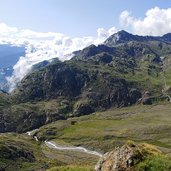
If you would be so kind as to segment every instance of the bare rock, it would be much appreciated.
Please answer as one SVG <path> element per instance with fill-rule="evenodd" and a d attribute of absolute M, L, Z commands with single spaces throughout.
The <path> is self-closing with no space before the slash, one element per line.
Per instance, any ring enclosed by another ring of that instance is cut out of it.
<path fill-rule="evenodd" d="M 143 156 L 141 151 L 139 147 L 137 145 L 133 144 L 127 144 L 121 147 L 122 148 L 117 148 L 111 152 L 105 154 L 99 161 L 95 167 L 95 170 L 98 171 L 132 171 L 133 166 L 142 161 Z"/>

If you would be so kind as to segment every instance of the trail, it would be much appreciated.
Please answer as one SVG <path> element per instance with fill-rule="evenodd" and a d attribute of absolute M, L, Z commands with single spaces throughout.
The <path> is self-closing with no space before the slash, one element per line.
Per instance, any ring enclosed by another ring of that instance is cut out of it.
<path fill-rule="evenodd" d="M 49 141 L 45 140 L 44 142 L 46 146 L 50 148 L 51 149 L 53 149 L 65 151 L 74 151 L 81 152 L 89 154 L 94 155 L 101 157 L 104 155 L 96 151 L 92 151 L 80 146 L 79 147 L 73 146 L 65 146 L 59 145 L 52 141 Z M 26 134 L 30 136 L 34 135 L 34 133 L 39 129 L 35 129 L 37 130 L 34 130 L 26 132 Z M 39 141 L 37 137 L 38 136 L 33 136 L 33 138 L 37 141 Z"/>

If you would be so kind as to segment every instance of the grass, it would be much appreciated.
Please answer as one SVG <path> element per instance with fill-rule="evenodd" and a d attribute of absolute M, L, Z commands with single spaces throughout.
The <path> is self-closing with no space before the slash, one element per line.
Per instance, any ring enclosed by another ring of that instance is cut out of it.
<path fill-rule="evenodd" d="M 36 142 L 35 140 L 30 137 L 26 135 L 17 134 L 11 133 L 7 133 L 9 134 L 0 134 L 0 170 L 11 171 L 17 170 L 18 171 L 38 170 L 40 169 L 45 170 L 48 168 L 55 166 L 60 166 L 64 163 L 62 163 L 58 160 L 57 159 L 51 160 L 46 157 L 42 151 L 40 144 L 40 142 Z"/>
<path fill-rule="evenodd" d="M 135 170 L 138 171 L 147 171 L 145 170 L 150 171 L 167 171 L 171 170 L 171 162 L 170 158 L 162 155 L 158 155 L 156 156 L 150 156 L 146 158 L 143 162 L 139 163 Z"/>
<path fill-rule="evenodd" d="M 8 95 L 6 95 L 0 92 L 0 110 L 5 107 L 10 105 L 10 101 Z"/>
<path fill-rule="evenodd" d="M 171 117 L 170 113 L 171 109 L 171 104 L 161 105 L 145 106 L 141 105 L 130 107 L 118 109 L 109 110 L 105 112 L 98 112 L 91 115 L 68 119 L 67 121 L 57 121 L 51 124 L 41 127 L 37 134 L 40 138 L 42 137 L 45 139 L 52 139 L 58 143 L 66 143 L 72 145 L 81 145 L 86 147 L 90 149 L 95 149 L 104 153 L 105 152 L 112 150 L 115 146 L 123 144 L 126 140 L 133 140 L 139 142 L 146 142 L 151 143 L 155 145 L 160 146 L 165 149 L 166 147 L 168 153 L 170 153 L 171 141 L 170 135 L 171 129 L 170 122 L 171 124 Z M 48 130 L 53 130 L 53 134 L 48 135 Z M 71 120 L 75 121 L 74 125 L 71 124 Z"/>
<path fill-rule="evenodd" d="M 169 86 L 170 88 L 171 84 L 171 68 L 168 68 L 165 72 L 164 74 L 166 78 L 166 82 L 167 86 Z"/>

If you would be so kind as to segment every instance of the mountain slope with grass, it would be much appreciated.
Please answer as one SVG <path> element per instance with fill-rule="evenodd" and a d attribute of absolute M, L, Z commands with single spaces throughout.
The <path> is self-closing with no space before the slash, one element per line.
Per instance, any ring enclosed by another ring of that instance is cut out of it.
<path fill-rule="evenodd" d="M 80 146 L 92 151 L 96 151 L 103 154 L 114 149 L 117 145 L 120 147 L 129 140 L 133 140 L 137 143 L 144 142 L 155 145 L 159 149 L 165 154 L 170 155 L 171 153 L 170 127 L 171 71 L 171 43 L 170 34 L 159 37 L 133 35 L 124 31 L 121 31 L 109 37 L 103 44 L 97 46 L 93 45 L 87 47 L 82 50 L 74 52 L 74 57 L 70 60 L 62 62 L 56 58 L 51 61 L 44 61 L 33 66 L 32 72 L 25 76 L 12 93 L 8 94 L 2 91 L 0 93 L 0 149 L 4 155 L 1 156 L 2 169 L 12 170 L 21 169 L 63 170 L 92 170 L 97 162 L 99 158 L 77 152 L 55 150 L 47 147 L 44 141 L 49 140 L 61 146 Z M 157 156 L 143 160 L 143 164 L 136 167 L 142 168 L 149 167 L 151 162 L 156 167 L 156 161 L 164 161 L 163 156 Z M 22 133 L 38 128 L 33 135 L 37 137 L 39 142 L 28 136 Z M 7 132 L 16 132 L 20 134 L 12 134 Z M 166 163 L 170 168 L 170 162 Z M 11 159 L 8 154 L 13 156 Z"/>
<path fill-rule="evenodd" d="M 52 61 L 45 61 L 32 67 L 33 71 L 26 76 L 12 93 L 9 97 L 10 101 L 8 107 L 2 107 L 1 114 L 2 121 L 0 124 L 1 132 L 13 131 L 22 132 L 40 127 L 42 125 L 61 119 L 66 119 L 70 117 L 85 115 L 98 111 L 104 110 L 115 107 L 115 108 L 127 106 L 140 103 L 147 104 L 151 104 L 169 101 L 170 88 L 169 85 L 170 60 L 171 46 L 169 34 L 162 37 L 146 37 L 133 35 L 124 31 L 121 31 L 109 37 L 103 44 L 97 46 L 93 45 L 87 47 L 80 51 L 74 52 L 75 56 L 70 61 L 61 62 L 57 59 L 53 59 Z M 168 86 L 166 87 L 166 82 Z"/>

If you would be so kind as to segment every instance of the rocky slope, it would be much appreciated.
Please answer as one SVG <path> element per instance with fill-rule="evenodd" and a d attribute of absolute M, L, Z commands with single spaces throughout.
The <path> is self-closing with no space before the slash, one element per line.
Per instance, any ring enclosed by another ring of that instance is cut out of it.
<path fill-rule="evenodd" d="M 91 114 L 96 111 L 103 110 L 113 107 L 120 107 L 127 106 L 138 103 L 149 104 L 155 103 L 159 101 L 167 101 L 168 99 L 167 93 L 163 91 L 163 71 L 167 72 L 170 65 L 166 65 L 171 53 L 170 34 L 165 35 L 162 37 L 147 37 L 133 35 L 124 31 L 120 31 L 107 39 L 103 44 L 98 46 L 92 45 L 80 51 L 74 52 L 75 56 L 70 61 L 61 62 L 55 59 L 51 62 L 45 61 L 33 67 L 33 71 L 26 76 L 17 87 L 15 91 L 8 97 L 11 99 L 8 103 L 8 107 L 2 105 L 1 114 L 0 132 L 12 131 L 10 130 L 21 132 L 36 128 L 40 126 L 59 119 L 65 119 L 69 117 Z"/>
<path fill-rule="evenodd" d="M 123 44 L 127 43 L 131 41 L 139 42 L 143 42 L 146 43 L 152 41 L 156 41 L 166 43 L 170 43 L 171 41 L 171 34 L 169 33 L 162 36 L 144 36 L 134 35 L 127 32 L 123 30 L 121 31 L 120 31 L 110 36 L 104 43 L 106 45 L 112 47 L 118 44 Z"/>

